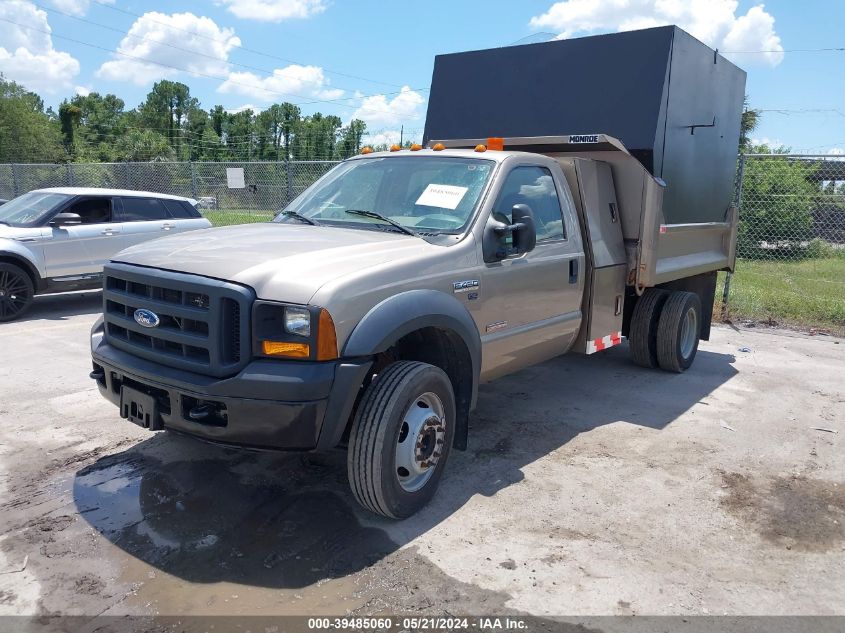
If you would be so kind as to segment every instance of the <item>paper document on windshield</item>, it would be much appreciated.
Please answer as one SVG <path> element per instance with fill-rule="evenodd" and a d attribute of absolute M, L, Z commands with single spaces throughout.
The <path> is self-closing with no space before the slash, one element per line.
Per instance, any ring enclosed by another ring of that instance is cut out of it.
<path fill-rule="evenodd" d="M 468 190 L 466 187 L 438 184 L 429 184 L 414 204 L 419 205 L 436 207 L 454 210 L 458 205 Z"/>

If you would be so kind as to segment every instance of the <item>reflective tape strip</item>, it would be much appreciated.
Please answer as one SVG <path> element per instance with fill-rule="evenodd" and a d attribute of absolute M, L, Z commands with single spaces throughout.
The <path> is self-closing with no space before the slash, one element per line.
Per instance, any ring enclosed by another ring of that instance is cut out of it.
<path fill-rule="evenodd" d="M 623 338 L 620 332 L 614 332 L 606 336 L 593 340 L 587 341 L 586 350 L 586 354 L 591 354 L 608 348 L 620 344 Z"/>

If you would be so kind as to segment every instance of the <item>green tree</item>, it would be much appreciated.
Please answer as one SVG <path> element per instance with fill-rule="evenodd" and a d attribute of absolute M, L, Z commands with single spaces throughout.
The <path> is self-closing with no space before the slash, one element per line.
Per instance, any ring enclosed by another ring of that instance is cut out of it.
<path fill-rule="evenodd" d="M 759 123 L 760 117 L 760 111 L 756 109 L 749 109 L 749 97 L 745 94 L 743 105 L 743 111 L 741 121 L 739 151 L 746 154 L 751 144 L 750 135 L 756 128 Z"/>
<path fill-rule="evenodd" d="M 162 80 L 154 84 L 152 89 L 138 109 L 141 121 L 143 127 L 160 133 L 166 133 L 166 137 L 177 156 L 181 155 L 183 136 L 183 126 L 190 111 L 199 107 L 199 101 L 190 95 L 190 90 L 188 86 L 179 82 L 174 82 L 167 80 Z"/>
<path fill-rule="evenodd" d="M 177 157 L 167 137 L 153 130 L 130 129 L 121 142 L 118 160 L 125 161 L 170 161 Z"/>
<path fill-rule="evenodd" d="M 358 119 L 353 119 L 350 123 L 341 130 L 341 138 L 338 147 L 338 152 L 336 158 L 344 159 L 359 153 L 361 148 L 363 135 L 366 133 L 366 123 Z"/>
<path fill-rule="evenodd" d="M 19 84 L 6 80 L 0 73 L 0 162 L 58 162 L 67 160 L 67 154 L 64 150 L 59 122 L 50 117 L 45 111 L 43 102 L 38 95 L 27 90 Z"/>

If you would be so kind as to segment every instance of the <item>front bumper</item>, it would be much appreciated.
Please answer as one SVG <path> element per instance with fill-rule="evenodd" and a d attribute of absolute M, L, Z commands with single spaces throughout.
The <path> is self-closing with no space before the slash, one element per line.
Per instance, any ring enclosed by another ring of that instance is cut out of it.
<path fill-rule="evenodd" d="M 93 376 L 102 396 L 119 407 L 123 386 L 152 397 L 156 403 L 157 414 L 148 426 L 152 429 L 169 429 L 211 441 L 248 448 L 290 450 L 322 450 L 334 447 L 341 441 L 345 426 L 371 362 L 367 360 L 352 362 L 321 362 L 254 360 L 235 376 L 221 379 L 192 373 L 145 360 L 114 348 L 103 339 L 102 330 L 96 327 L 92 332 Z M 211 412 L 201 420 L 192 419 L 191 413 L 201 408 Z"/>

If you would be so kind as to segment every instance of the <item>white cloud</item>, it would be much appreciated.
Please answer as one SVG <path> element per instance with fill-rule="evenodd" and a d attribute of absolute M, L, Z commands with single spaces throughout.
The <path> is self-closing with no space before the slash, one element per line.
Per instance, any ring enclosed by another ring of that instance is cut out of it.
<path fill-rule="evenodd" d="M 389 99 L 384 95 L 376 95 L 365 97 L 357 110 L 352 114 L 352 118 L 360 119 L 366 122 L 369 128 L 395 128 L 402 124 L 419 119 L 421 115 L 421 107 L 424 102 L 423 97 L 408 86 L 403 86 L 400 93 Z"/>
<path fill-rule="evenodd" d="M 262 108 L 251 104 L 245 104 L 240 106 L 233 108 L 226 109 L 225 111 L 230 114 L 236 114 L 247 110 L 251 110 L 255 114 L 262 112 Z"/>
<path fill-rule="evenodd" d="M 219 27 L 211 18 L 197 16 L 191 13 L 165 14 L 154 12 L 148 12 L 135 21 L 117 49 L 121 54 L 102 64 L 97 73 L 98 77 L 118 81 L 130 81 L 137 85 L 143 86 L 159 79 L 179 75 L 182 68 L 189 73 L 207 74 L 225 74 L 228 69 L 228 54 L 231 49 L 241 44 L 232 29 Z"/>
<path fill-rule="evenodd" d="M 345 94 L 343 90 L 330 88 L 321 67 L 315 66 L 303 66 L 294 64 L 280 69 L 276 68 L 271 76 L 260 76 L 250 72 L 230 72 L 227 79 L 218 87 L 217 92 L 239 94 L 265 101 L 289 100 L 299 98 L 312 98 L 324 100 L 336 99 Z"/>
<path fill-rule="evenodd" d="M 535 28 L 549 28 L 559 31 L 559 38 L 568 38 L 574 35 L 613 31 L 625 31 L 664 25 L 675 24 L 710 46 L 725 51 L 773 51 L 754 54 L 725 55 L 743 66 L 753 61 L 775 66 L 783 60 L 783 47 L 774 27 L 774 17 L 766 11 L 763 4 L 752 7 L 743 15 L 737 15 L 738 0 L 604 0 L 600 3 L 593 0 L 563 0 L 554 4 L 544 13 L 531 19 L 530 25 Z"/>
<path fill-rule="evenodd" d="M 50 0 L 50 3 L 59 10 L 75 16 L 83 16 L 88 12 L 91 3 L 90 0 Z M 103 4 L 114 4 L 114 0 L 98 0 Z"/>
<path fill-rule="evenodd" d="M 326 8 L 326 0 L 220 0 L 220 4 L 225 5 L 229 12 L 240 18 L 271 22 L 279 22 L 291 19 L 304 19 L 323 12 Z"/>
<path fill-rule="evenodd" d="M 89 95 L 92 91 L 92 88 L 88 86 L 78 85 L 74 87 L 74 93 L 80 96 L 85 97 Z"/>
<path fill-rule="evenodd" d="M 0 28 L 0 70 L 7 78 L 23 84 L 27 89 L 42 93 L 55 93 L 69 88 L 80 69 L 79 62 L 68 53 L 54 49 L 46 12 L 38 9 L 32 4 L 18 0 L 8 0 L 0 3 L 0 17 L 13 22 L 32 27 L 31 29 L 23 28 L 9 22 L 3 22 Z"/>

